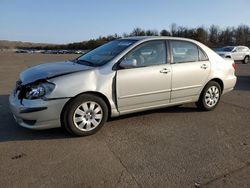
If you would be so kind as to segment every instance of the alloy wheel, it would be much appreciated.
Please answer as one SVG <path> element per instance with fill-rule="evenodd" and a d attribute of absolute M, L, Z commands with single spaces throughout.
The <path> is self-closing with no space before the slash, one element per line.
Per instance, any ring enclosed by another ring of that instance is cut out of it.
<path fill-rule="evenodd" d="M 207 106 L 212 107 L 216 105 L 218 103 L 220 95 L 219 89 L 215 86 L 211 86 L 207 91 L 205 95 L 205 102 Z"/>
<path fill-rule="evenodd" d="M 96 128 L 101 123 L 103 116 L 103 111 L 100 105 L 97 103 L 93 101 L 87 101 L 78 106 L 75 111 L 73 117 L 73 121 L 75 126 L 82 131 L 90 131 Z"/>
<path fill-rule="evenodd" d="M 247 64 L 249 61 L 249 57 L 247 57 L 249 56 L 245 57 L 244 63 Z"/>

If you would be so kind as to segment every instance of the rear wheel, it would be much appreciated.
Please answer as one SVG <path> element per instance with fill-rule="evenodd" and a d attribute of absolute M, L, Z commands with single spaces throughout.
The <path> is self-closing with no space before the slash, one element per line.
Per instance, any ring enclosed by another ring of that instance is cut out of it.
<path fill-rule="evenodd" d="M 74 99 L 68 104 L 67 105 L 62 115 L 62 123 L 66 130 L 72 134 L 78 136 L 86 136 L 91 135 L 97 132 L 103 125 L 106 121 L 108 116 L 108 109 L 106 103 L 99 97 L 95 95 L 85 94 L 83 94 Z"/>
<path fill-rule="evenodd" d="M 214 81 L 210 81 L 205 87 L 202 92 L 200 96 L 199 100 L 196 104 L 199 109 L 207 111 L 213 110 L 218 104 L 220 100 L 221 94 L 221 89 L 220 85 L 216 82 Z"/>
<path fill-rule="evenodd" d="M 247 64 L 249 61 L 249 56 L 246 56 L 243 61 L 244 64 Z"/>

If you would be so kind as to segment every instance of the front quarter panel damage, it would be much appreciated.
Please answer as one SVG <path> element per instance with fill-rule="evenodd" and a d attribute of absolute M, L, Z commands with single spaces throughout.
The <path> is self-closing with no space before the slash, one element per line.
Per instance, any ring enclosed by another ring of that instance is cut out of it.
<path fill-rule="evenodd" d="M 72 98 L 80 94 L 88 92 L 95 92 L 103 94 L 108 100 L 110 104 L 111 110 L 112 111 L 111 116 L 115 116 L 118 115 L 117 109 L 115 103 L 116 100 L 114 84 L 115 72 L 111 70 L 107 69 L 108 68 L 104 66 L 104 67 L 97 68 L 90 70 L 85 71 L 59 77 L 51 79 L 50 78 L 51 82 L 55 83 L 56 86 L 54 90 L 47 99 L 54 98 Z"/>

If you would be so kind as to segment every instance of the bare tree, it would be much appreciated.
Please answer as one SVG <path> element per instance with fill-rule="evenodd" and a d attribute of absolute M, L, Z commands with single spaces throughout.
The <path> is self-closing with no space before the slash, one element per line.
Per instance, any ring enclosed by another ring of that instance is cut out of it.
<path fill-rule="evenodd" d="M 148 36 L 158 36 L 159 34 L 157 30 L 148 30 L 144 33 Z"/>
<path fill-rule="evenodd" d="M 249 44 L 248 41 L 249 43 L 248 39 L 250 34 L 250 30 L 249 26 L 245 25 L 242 25 L 238 26 L 238 27 L 235 32 L 236 44 L 239 45 L 245 45 Z"/>
<path fill-rule="evenodd" d="M 245 45 L 250 47 L 250 27 L 247 25 L 240 25 L 236 28 L 232 27 L 228 27 L 220 30 L 219 26 L 212 25 L 207 29 L 203 27 L 194 28 L 190 28 L 181 26 L 176 26 L 178 25 L 174 23 L 170 25 L 170 29 L 169 31 L 165 29 L 161 30 L 160 35 L 163 36 L 168 36 L 183 37 L 197 40 L 211 47 L 219 47 L 229 45 Z M 59 45 L 47 46 L 41 47 L 43 46 L 39 46 L 35 48 L 42 49 L 92 49 L 105 43 L 109 41 L 121 38 L 117 33 L 113 35 L 109 35 L 104 37 L 100 36 L 99 38 L 93 39 L 87 41 L 72 43 L 65 45 Z M 160 33 L 156 30 L 144 30 L 138 27 L 128 34 L 123 32 L 123 37 L 136 36 L 143 36 L 147 35 L 150 36 L 156 36 Z"/>
<path fill-rule="evenodd" d="M 138 27 L 139 28 L 135 28 L 130 35 L 131 36 L 145 36 L 146 34 L 144 30 Z"/>
<path fill-rule="evenodd" d="M 172 23 L 170 27 L 171 35 L 172 36 L 177 36 L 177 24 L 176 23 Z"/>
<path fill-rule="evenodd" d="M 222 45 L 235 45 L 234 38 L 234 28 L 228 27 L 227 28 L 220 32 L 219 37 L 219 44 Z"/>
<path fill-rule="evenodd" d="M 209 29 L 209 40 L 210 44 L 212 47 L 216 47 L 218 44 L 219 40 L 219 36 L 220 30 L 218 26 L 212 25 L 211 25 Z"/>
<path fill-rule="evenodd" d="M 168 31 L 164 29 L 162 31 L 161 29 L 160 35 L 163 36 L 171 36 L 171 33 Z"/>
<path fill-rule="evenodd" d="M 198 41 L 203 42 L 201 43 L 207 44 L 208 40 L 208 33 L 206 29 L 202 27 L 198 27 L 196 30 L 195 37 L 194 38 Z"/>

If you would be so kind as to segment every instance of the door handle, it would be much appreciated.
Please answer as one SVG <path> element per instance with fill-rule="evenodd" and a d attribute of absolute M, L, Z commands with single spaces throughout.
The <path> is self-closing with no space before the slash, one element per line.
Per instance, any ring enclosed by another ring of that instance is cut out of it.
<path fill-rule="evenodd" d="M 170 72 L 171 72 L 170 69 L 165 68 L 161 70 L 160 69 L 160 73 L 162 73 L 166 74 Z"/>
<path fill-rule="evenodd" d="M 205 69 L 207 69 L 209 67 L 205 64 L 203 64 L 203 66 L 202 64 L 200 68 Z"/>

